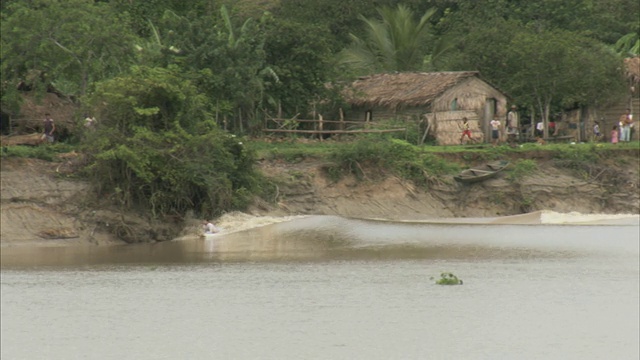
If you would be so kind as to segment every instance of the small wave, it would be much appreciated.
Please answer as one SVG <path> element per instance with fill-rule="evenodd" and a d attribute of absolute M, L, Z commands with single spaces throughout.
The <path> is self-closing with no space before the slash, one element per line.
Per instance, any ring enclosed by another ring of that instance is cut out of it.
<path fill-rule="evenodd" d="M 365 218 L 359 219 L 379 222 L 398 223 L 415 223 L 464 224 L 511 224 L 515 225 L 556 224 L 574 224 L 615 225 L 619 224 L 634 225 L 640 224 L 640 215 L 636 214 L 585 214 L 577 212 L 561 213 L 550 210 L 541 210 L 528 213 L 508 216 L 477 218 L 426 218 L 422 220 L 395 220 L 376 218 Z M 256 216 L 240 212 L 231 212 L 222 216 L 217 220 L 216 225 L 223 228 L 225 233 L 241 231 L 277 223 L 310 217 L 310 215 L 286 216 L 281 217 L 275 216 Z"/>
<path fill-rule="evenodd" d="M 219 234 L 228 234 L 265 226 L 277 223 L 289 221 L 306 217 L 307 216 L 256 216 L 240 212 L 231 212 L 223 215 L 214 221 L 215 225 L 221 230 Z M 190 225 L 184 229 L 182 235 L 175 240 L 188 240 L 202 236 L 203 229 L 201 220 L 193 220 Z"/>
<path fill-rule="evenodd" d="M 529 213 L 509 216 L 477 218 L 426 218 L 422 220 L 396 220 L 375 218 L 362 218 L 334 217 L 332 221 L 341 218 L 345 220 L 360 220 L 396 224 L 420 224 L 483 225 L 593 225 L 640 225 L 640 215 L 636 214 L 583 214 L 578 212 L 562 213 L 549 210 L 542 210 Z M 231 212 L 223 215 L 215 221 L 215 225 L 222 229 L 221 234 L 228 234 L 252 229 L 278 223 L 313 217 L 309 215 L 285 216 L 257 216 L 240 212 Z M 202 229 L 201 222 L 197 222 L 184 233 L 183 239 L 201 235 Z"/>
<path fill-rule="evenodd" d="M 640 215 L 636 214 L 583 214 L 578 212 L 562 213 L 546 210 L 541 212 L 540 216 L 541 218 L 541 223 L 546 224 L 580 224 L 584 223 L 595 224 L 636 224 L 640 223 Z"/>
<path fill-rule="evenodd" d="M 223 215 L 218 219 L 216 225 L 224 229 L 224 233 L 235 232 L 264 226 L 281 222 L 289 221 L 306 217 L 307 216 L 285 216 L 281 217 L 271 216 L 256 216 L 240 212 L 231 212 Z"/>

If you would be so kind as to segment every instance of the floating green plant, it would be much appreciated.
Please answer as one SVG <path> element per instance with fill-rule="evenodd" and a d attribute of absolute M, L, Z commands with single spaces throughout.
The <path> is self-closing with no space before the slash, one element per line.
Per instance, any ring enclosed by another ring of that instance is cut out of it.
<path fill-rule="evenodd" d="M 435 284 L 442 285 L 462 285 L 463 281 L 457 277 L 457 276 L 452 273 L 441 273 L 441 278 L 435 282 L 437 283 Z"/>

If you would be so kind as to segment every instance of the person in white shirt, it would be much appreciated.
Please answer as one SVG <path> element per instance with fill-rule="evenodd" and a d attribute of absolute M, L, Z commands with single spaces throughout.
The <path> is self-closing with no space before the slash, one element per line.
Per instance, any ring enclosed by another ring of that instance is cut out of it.
<path fill-rule="evenodd" d="M 538 137 L 542 138 L 544 135 L 544 124 L 542 120 L 536 124 L 536 137 Z"/>
<path fill-rule="evenodd" d="M 509 145 L 513 147 L 516 144 L 517 140 L 519 125 L 519 117 L 516 106 L 512 105 L 510 110 L 507 115 L 506 131 L 508 138 Z"/>
<path fill-rule="evenodd" d="M 490 123 L 491 129 L 491 133 L 492 143 L 495 147 L 497 145 L 500 135 L 500 128 L 501 124 L 496 115 L 492 121 Z"/>
<path fill-rule="evenodd" d="M 621 115 L 619 124 L 620 128 L 620 142 L 629 142 L 631 138 L 631 129 L 633 126 L 633 117 L 631 113 L 630 109 L 626 109 L 625 114 Z"/>

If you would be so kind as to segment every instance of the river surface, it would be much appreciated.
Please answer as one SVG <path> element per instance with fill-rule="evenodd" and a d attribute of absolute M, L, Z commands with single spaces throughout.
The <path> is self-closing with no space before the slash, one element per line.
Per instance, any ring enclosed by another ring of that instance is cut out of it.
<path fill-rule="evenodd" d="M 196 238 L 148 245 L 91 247 L 2 248 L 1 299 L 1 359 L 452 359 L 636 359 L 640 358 L 639 231 L 637 218 L 612 224 L 409 223 L 312 216 L 203 239 Z M 465 281 L 460 287 L 435 285 L 442 272 L 452 272 Z"/>

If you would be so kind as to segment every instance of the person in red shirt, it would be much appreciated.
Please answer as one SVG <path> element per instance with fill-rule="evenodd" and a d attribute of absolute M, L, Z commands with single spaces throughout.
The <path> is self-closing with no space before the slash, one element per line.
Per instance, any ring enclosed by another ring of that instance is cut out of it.
<path fill-rule="evenodd" d="M 460 139 L 460 143 L 463 144 L 463 140 L 466 135 L 471 142 L 473 140 L 472 135 L 470 130 L 470 126 L 466 117 L 463 118 L 462 129 L 462 134 Z"/>

